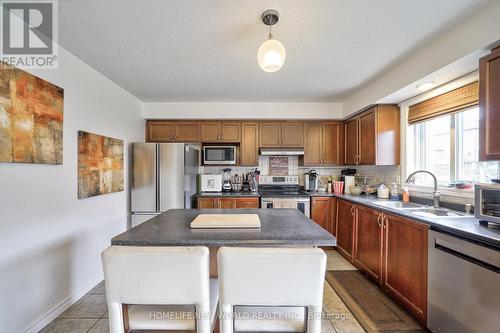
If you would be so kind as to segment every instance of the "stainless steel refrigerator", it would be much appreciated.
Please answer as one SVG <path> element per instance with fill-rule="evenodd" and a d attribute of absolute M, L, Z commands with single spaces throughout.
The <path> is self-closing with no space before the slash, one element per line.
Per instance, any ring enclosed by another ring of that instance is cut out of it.
<path fill-rule="evenodd" d="M 200 151 L 200 146 L 181 143 L 131 143 L 131 213 L 130 226 L 133 227 L 146 221 L 170 209 L 179 208 L 192 208 L 194 204 L 194 196 L 197 192 L 197 179 Z"/>

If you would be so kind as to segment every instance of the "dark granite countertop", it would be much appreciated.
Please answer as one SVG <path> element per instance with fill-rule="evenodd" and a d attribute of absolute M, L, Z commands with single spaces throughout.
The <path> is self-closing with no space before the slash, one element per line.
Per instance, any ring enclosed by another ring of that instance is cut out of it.
<path fill-rule="evenodd" d="M 166 212 L 125 232 L 114 237 L 111 241 L 112 245 L 147 246 L 193 246 L 197 245 L 204 246 L 336 246 L 336 238 L 299 211 L 294 209 L 280 209 L 276 210 L 268 209 L 174 209 Z M 257 229 L 191 229 L 190 224 L 200 213 L 207 214 L 258 214 L 261 221 L 261 228 Z"/>
<path fill-rule="evenodd" d="M 374 204 L 377 201 L 389 201 L 386 199 L 379 199 L 375 196 L 369 196 L 363 195 L 359 196 L 347 195 L 329 194 L 329 196 L 333 196 L 366 206 L 374 209 L 420 222 L 429 225 L 432 229 L 452 234 L 483 243 L 500 249 L 500 225 L 494 225 L 484 226 L 479 224 L 479 220 L 472 215 L 470 216 L 454 218 L 446 217 L 438 217 L 434 218 L 418 216 L 413 214 L 409 211 L 401 210 Z"/>
<path fill-rule="evenodd" d="M 238 192 L 206 192 L 198 193 L 194 196 L 197 197 L 246 197 L 260 197 L 261 195 L 259 192 L 241 191 Z"/>

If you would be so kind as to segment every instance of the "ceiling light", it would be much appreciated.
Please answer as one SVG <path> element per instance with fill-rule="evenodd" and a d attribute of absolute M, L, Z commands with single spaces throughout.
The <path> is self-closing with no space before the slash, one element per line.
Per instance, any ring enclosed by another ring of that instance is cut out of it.
<path fill-rule="evenodd" d="M 434 87 L 435 83 L 433 82 L 424 82 L 426 83 L 419 84 L 416 88 L 420 91 L 425 91 L 430 89 Z"/>
<path fill-rule="evenodd" d="M 269 35 L 267 40 L 260 45 L 257 55 L 258 65 L 266 72 L 275 72 L 279 70 L 283 65 L 285 61 L 286 57 L 286 51 L 283 45 L 279 40 L 275 39 L 272 33 L 271 26 L 277 23 L 279 18 L 279 13 L 275 10 L 271 9 L 266 11 L 262 14 L 262 19 L 263 23 L 269 26 Z"/>

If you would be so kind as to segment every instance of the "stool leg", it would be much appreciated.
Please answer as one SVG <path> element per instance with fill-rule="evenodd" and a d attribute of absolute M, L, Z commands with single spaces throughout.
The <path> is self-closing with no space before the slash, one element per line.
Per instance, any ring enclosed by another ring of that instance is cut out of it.
<path fill-rule="evenodd" d="M 221 304 L 220 307 L 220 333 L 233 333 L 233 312 L 232 305 L 228 304 Z"/>

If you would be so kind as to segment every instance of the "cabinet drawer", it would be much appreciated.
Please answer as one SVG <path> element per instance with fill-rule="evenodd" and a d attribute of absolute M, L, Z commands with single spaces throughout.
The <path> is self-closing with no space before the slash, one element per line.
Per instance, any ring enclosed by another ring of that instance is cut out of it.
<path fill-rule="evenodd" d="M 236 201 L 236 208 L 259 208 L 259 198 L 257 197 L 253 198 L 237 198 Z"/>

